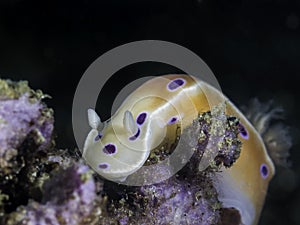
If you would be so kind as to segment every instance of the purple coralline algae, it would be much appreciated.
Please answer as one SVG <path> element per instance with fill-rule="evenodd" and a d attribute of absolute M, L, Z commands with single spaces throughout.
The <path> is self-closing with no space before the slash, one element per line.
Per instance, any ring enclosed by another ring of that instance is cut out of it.
<path fill-rule="evenodd" d="M 54 225 L 67 224 L 72 225 L 83 224 L 86 217 L 91 214 L 92 210 L 93 210 L 96 196 L 96 187 L 91 172 L 87 166 L 76 164 L 66 169 L 56 172 L 49 180 L 45 181 L 43 189 L 44 195 L 41 202 L 30 201 L 27 206 L 22 206 L 18 208 L 16 212 L 11 214 L 10 218 L 5 222 L 8 224 L 23 224 L 46 225 L 50 224 Z"/>
<path fill-rule="evenodd" d="M 54 120 L 52 109 L 49 109 L 42 100 L 48 96 L 39 91 L 34 91 L 28 87 L 27 82 L 16 82 L 0 80 L 0 196 L 0 224 L 30 224 L 34 225 L 51 224 L 68 224 L 73 225 L 80 224 L 86 224 L 86 217 L 91 215 L 92 210 L 100 210 L 93 206 L 97 203 L 96 196 L 96 187 L 91 170 L 73 155 L 68 154 L 68 151 L 56 149 L 53 137 Z M 97 196 L 99 202 L 102 196 Z"/>
<path fill-rule="evenodd" d="M 29 174 L 29 171 L 33 172 L 34 165 L 39 159 L 37 156 L 43 151 L 51 149 L 54 144 L 52 136 L 53 128 L 53 111 L 47 107 L 41 100 L 47 96 L 40 91 L 34 91 L 29 88 L 27 82 L 16 82 L 0 80 L 0 181 L 0 216 L 7 212 L 13 210 L 18 202 L 22 203 L 26 201 L 28 194 L 32 189 L 32 181 L 35 173 Z"/>
<path fill-rule="evenodd" d="M 22 148 L 23 143 L 29 143 L 35 146 L 36 151 L 49 147 L 52 143 L 53 121 L 53 114 L 52 110 L 47 108 L 40 100 L 45 97 L 40 91 L 36 92 L 30 90 L 26 82 L 15 83 L 8 81 L 7 82 L 0 80 L 0 131 L 1 129 L 0 138 L 0 174 L 1 178 L 8 179 L 7 175 L 11 175 L 13 173 L 18 173 L 22 168 L 25 165 L 24 158 L 29 149 Z M 19 161 L 15 159 L 19 157 Z"/>
<path fill-rule="evenodd" d="M 211 112 L 207 112 L 200 116 L 186 131 L 187 135 L 181 136 L 188 141 L 191 137 L 190 133 L 196 130 L 204 131 L 198 133 L 198 144 L 191 159 L 177 174 L 166 180 L 156 184 L 147 185 L 139 187 L 129 187 L 112 183 L 105 183 L 103 192 L 108 196 L 108 200 L 107 213 L 113 218 L 123 225 L 136 224 L 183 224 L 216 225 L 239 224 L 240 220 L 239 216 L 235 216 L 233 222 L 225 223 L 229 214 L 222 207 L 222 203 L 218 201 L 218 195 L 216 190 L 214 189 L 212 179 L 219 165 L 231 166 L 239 156 L 241 144 L 238 138 L 238 119 L 231 117 L 226 118 L 225 127 L 225 138 L 220 143 L 217 157 L 214 164 L 205 171 L 198 171 L 199 163 L 207 144 L 207 140 L 210 136 L 209 127 L 212 120 Z M 106 218 L 103 218 L 102 224 L 114 224 L 113 222 L 109 223 Z M 157 156 L 157 160 L 153 160 L 155 153 L 150 161 L 159 161 L 161 157 Z M 233 209 L 233 215 L 239 215 L 237 211 Z M 143 177 L 138 178 L 143 180 Z"/>
<path fill-rule="evenodd" d="M 146 211 L 148 218 L 152 218 L 152 223 L 161 224 L 167 224 L 171 221 L 175 224 L 200 224 L 205 225 L 216 224 L 219 220 L 219 210 L 222 206 L 218 201 L 216 192 L 210 186 L 206 187 L 207 184 L 209 184 L 209 180 L 199 176 L 195 179 L 186 179 L 181 180 L 174 178 L 169 179 L 166 183 L 164 182 L 157 185 L 147 186 L 142 188 L 142 193 L 149 198 L 149 204 L 146 209 Z M 152 209 L 154 208 L 158 208 L 154 211 Z"/>

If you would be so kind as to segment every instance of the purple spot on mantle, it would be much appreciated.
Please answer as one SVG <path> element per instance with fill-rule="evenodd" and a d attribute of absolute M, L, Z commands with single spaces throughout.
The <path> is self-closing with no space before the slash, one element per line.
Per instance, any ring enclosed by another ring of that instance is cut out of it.
<path fill-rule="evenodd" d="M 144 113 L 139 114 L 137 118 L 137 120 L 136 120 L 138 125 L 142 125 L 145 121 L 147 116 L 147 113 L 143 112 Z"/>
<path fill-rule="evenodd" d="M 177 122 L 178 120 L 178 118 L 177 117 L 173 117 L 168 121 L 168 125 L 171 125 Z"/>
<path fill-rule="evenodd" d="M 109 165 L 110 164 L 104 163 L 100 163 L 98 167 L 100 168 L 98 169 L 108 169 Z"/>
<path fill-rule="evenodd" d="M 260 167 L 260 172 L 263 179 L 266 179 L 267 178 L 269 173 L 268 168 L 266 164 L 262 164 Z"/>
<path fill-rule="evenodd" d="M 167 88 L 168 86 L 168 90 L 173 91 L 180 87 L 181 85 L 182 87 L 185 83 L 185 80 L 181 78 L 177 78 L 179 79 L 171 80 L 173 81 L 169 82 Z"/>
<path fill-rule="evenodd" d="M 100 132 L 95 138 L 94 140 L 95 142 L 99 141 L 102 137 L 103 136 Z"/>
<path fill-rule="evenodd" d="M 248 139 L 249 137 L 249 135 L 246 128 L 245 127 L 245 126 L 240 123 L 239 122 L 238 127 L 239 131 L 242 138 L 244 139 Z"/>
<path fill-rule="evenodd" d="M 129 140 L 133 141 L 137 139 L 140 134 L 140 130 L 139 127 L 137 133 L 133 136 L 129 137 Z"/>
<path fill-rule="evenodd" d="M 106 154 L 111 155 L 115 154 L 117 151 L 116 146 L 113 144 L 109 144 L 105 145 L 105 147 L 103 148 L 103 152 Z"/>

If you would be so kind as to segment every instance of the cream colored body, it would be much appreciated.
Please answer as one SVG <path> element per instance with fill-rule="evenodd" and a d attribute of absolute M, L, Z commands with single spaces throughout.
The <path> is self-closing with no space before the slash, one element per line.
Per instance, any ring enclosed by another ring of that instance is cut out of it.
<path fill-rule="evenodd" d="M 225 101 L 226 103 L 226 114 L 238 117 L 249 133 L 249 140 L 241 139 L 243 143 L 240 157 L 229 170 L 224 168 L 222 173 L 216 175 L 215 184 L 224 207 L 235 207 L 241 212 L 242 222 L 246 225 L 256 225 L 264 202 L 268 184 L 274 173 L 274 167 L 261 138 L 254 128 L 241 112 L 220 92 L 211 86 L 190 76 L 184 75 L 167 75 L 149 80 L 130 95 L 127 98 L 116 113 L 106 125 L 103 131 L 103 137 L 98 141 L 93 141 L 98 134 L 96 126 L 92 129 L 87 138 L 85 143 L 83 155 L 89 165 L 102 176 L 110 180 L 121 181 L 131 174 L 138 170 L 145 162 L 148 157 L 151 150 L 158 146 L 166 135 L 170 137 L 166 140 L 173 141 L 175 137 L 173 136 L 174 132 L 169 131 L 167 122 L 171 117 L 178 116 L 182 131 L 197 117 L 199 113 L 210 111 L 212 107 Z M 126 111 L 131 112 L 135 120 L 141 112 L 148 112 L 146 122 L 140 128 L 141 133 L 138 139 L 133 142 L 127 139 L 131 134 L 124 127 L 124 115 Z M 175 91 L 171 91 L 166 88 L 170 81 L 182 78 L 187 82 Z M 117 153 L 113 155 L 105 155 L 102 150 L 107 143 L 112 143 L 116 145 L 117 149 Z M 260 173 L 260 164 L 266 164 L 269 170 L 269 174 L 267 178 L 263 179 Z M 109 164 L 109 168 L 104 170 L 98 168 L 99 163 L 103 162 Z"/>

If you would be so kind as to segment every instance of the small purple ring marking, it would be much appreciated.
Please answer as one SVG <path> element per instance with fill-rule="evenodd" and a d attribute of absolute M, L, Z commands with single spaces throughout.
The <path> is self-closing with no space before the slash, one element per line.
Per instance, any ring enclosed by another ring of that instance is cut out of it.
<path fill-rule="evenodd" d="M 107 169 L 109 168 L 109 164 L 105 163 L 101 163 L 98 165 L 99 169 L 104 169 L 102 170 Z"/>
<path fill-rule="evenodd" d="M 133 141 L 137 139 L 140 134 L 140 129 L 139 127 L 137 133 L 133 136 L 129 137 L 129 140 Z"/>
<path fill-rule="evenodd" d="M 266 164 L 262 164 L 260 167 L 260 172 L 263 179 L 266 179 L 268 176 L 269 172 L 268 168 Z"/>
<path fill-rule="evenodd" d="M 95 142 L 99 141 L 102 137 L 103 136 L 100 132 L 95 138 L 94 140 Z"/>
<path fill-rule="evenodd" d="M 147 113 L 145 112 L 141 113 L 140 113 L 137 118 L 136 123 L 137 121 L 137 124 L 141 126 L 145 121 L 147 116 Z"/>
<path fill-rule="evenodd" d="M 103 148 L 103 152 L 106 154 L 111 155 L 115 154 L 117 151 L 116 146 L 113 144 L 109 144 L 105 145 L 105 147 Z"/>
<path fill-rule="evenodd" d="M 184 85 L 186 81 L 184 79 L 180 78 L 173 80 L 168 83 L 167 87 L 169 91 L 174 91 L 179 88 L 179 87 Z"/>
<path fill-rule="evenodd" d="M 247 140 L 248 138 L 249 140 L 249 135 L 247 130 L 244 125 L 240 122 L 239 121 L 238 127 L 240 134 L 242 138 Z"/>
<path fill-rule="evenodd" d="M 175 124 L 178 120 L 178 118 L 177 117 L 173 117 L 168 121 L 168 125 L 170 125 Z"/>

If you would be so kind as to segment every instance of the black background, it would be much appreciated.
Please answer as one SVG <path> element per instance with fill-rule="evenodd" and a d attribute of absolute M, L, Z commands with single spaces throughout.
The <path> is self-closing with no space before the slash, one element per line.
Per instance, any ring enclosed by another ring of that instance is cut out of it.
<path fill-rule="evenodd" d="M 300 168 L 299 137 L 299 116 L 300 47 L 300 1 L 276 0 L 237 0 L 233 1 L 223 0 L 189 0 L 185 1 L 151 0 L 116 0 L 106 1 L 94 0 L 68 1 L 0 0 L 0 77 L 16 80 L 28 80 L 33 89 L 41 89 L 53 97 L 45 102 L 55 110 L 57 142 L 58 147 L 73 149 L 76 145 L 72 134 L 71 115 L 71 106 L 77 83 L 84 72 L 93 61 L 107 51 L 122 44 L 139 40 L 153 39 L 174 42 L 190 49 L 202 58 L 211 68 L 218 80 L 224 93 L 238 105 L 245 105 L 250 98 L 258 97 L 262 100 L 273 99 L 285 108 L 287 123 L 290 127 L 294 142 L 291 158 L 293 165 L 290 170 L 278 169 L 277 175 L 272 182 L 260 225 L 300 224 L 300 202 L 299 179 Z M 116 74 L 117 78 L 108 83 L 98 98 L 103 100 L 97 109 L 104 119 L 108 119 L 112 102 L 121 87 L 120 80 L 125 83 L 139 76 L 164 74 L 177 71 L 175 68 L 157 63 L 140 63 L 123 69 Z"/>

